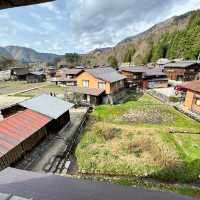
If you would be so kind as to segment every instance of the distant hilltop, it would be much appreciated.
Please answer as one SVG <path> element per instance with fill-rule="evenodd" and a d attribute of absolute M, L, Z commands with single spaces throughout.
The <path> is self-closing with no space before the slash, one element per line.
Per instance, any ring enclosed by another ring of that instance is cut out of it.
<path fill-rule="evenodd" d="M 33 62 L 45 62 L 50 63 L 54 62 L 55 59 L 61 57 L 61 55 L 54 54 L 48 53 L 40 53 L 30 48 L 23 47 L 17 46 L 8 46 L 4 47 L 0 47 L 0 60 L 3 58 L 17 60 L 19 61 L 28 63 Z"/>

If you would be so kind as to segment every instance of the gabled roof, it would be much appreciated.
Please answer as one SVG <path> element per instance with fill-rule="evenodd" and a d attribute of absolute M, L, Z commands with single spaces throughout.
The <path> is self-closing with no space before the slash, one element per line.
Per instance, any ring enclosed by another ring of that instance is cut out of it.
<path fill-rule="evenodd" d="M 141 66 L 135 66 L 131 67 L 130 65 L 130 67 L 126 66 L 121 66 L 123 67 L 119 67 L 119 71 L 123 71 L 135 73 L 144 73 L 146 69 L 145 67 Z"/>
<path fill-rule="evenodd" d="M 42 71 L 35 71 L 33 72 L 29 72 L 29 74 L 39 76 L 44 75 L 46 74 Z"/>
<path fill-rule="evenodd" d="M 86 69 L 88 70 L 84 70 L 89 73 L 98 79 L 108 82 L 112 83 L 115 82 L 122 80 L 124 80 L 126 77 L 123 75 L 122 75 L 114 69 L 110 67 L 98 67 L 100 68 Z"/>
<path fill-rule="evenodd" d="M 38 96 L 20 103 L 19 105 L 23 106 L 24 107 L 40 113 L 45 115 L 54 119 L 56 119 L 73 107 L 73 104 L 70 103 L 57 98 L 46 94 L 41 94 L 43 95 Z"/>
<path fill-rule="evenodd" d="M 10 8 L 14 7 L 23 6 L 34 4 L 42 3 L 46 2 L 55 1 L 53 0 L 0 0 L 0 9 Z"/>
<path fill-rule="evenodd" d="M 64 68 L 60 71 L 63 71 L 61 72 L 67 75 L 76 75 L 80 74 L 83 70 L 84 69 L 70 69 Z"/>
<path fill-rule="evenodd" d="M 181 86 L 183 86 L 183 87 L 189 90 L 191 90 L 195 92 L 199 92 L 200 94 L 200 80 L 194 80 L 196 81 L 187 82 Z"/>
<path fill-rule="evenodd" d="M 176 62 L 173 62 L 165 65 L 164 67 L 167 68 L 186 68 L 192 66 L 196 64 L 199 64 L 198 61 L 180 61 Z"/>
<path fill-rule="evenodd" d="M 152 68 L 154 69 L 146 69 L 145 72 L 144 76 L 146 77 L 155 76 L 166 76 L 166 75 L 163 71 L 162 73 L 162 69 L 156 68 Z"/>
<path fill-rule="evenodd" d="M 167 192 L 156 191 L 123 186 L 107 183 L 84 180 L 77 179 L 73 179 L 62 176 L 58 176 L 50 174 L 43 174 L 27 171 L 16 169 L 8 168 L 0 172 L 0 192 L 5 193 L 9 193 L 13 194 L 27 198 L 31 198 L 34 200 L 98 200 L 195 200 L 189 197 Z"/>
<path fill-rule="evenodd" d="M 43 127 L 49 122 L 53 119 L 28 109 L 26 110 L 18 113 L 12 116 L 1 121 L 0 122 L 0 157 L 4 155 L 9 151 L 29 137 L 34 133 L 41 129 Z"/>

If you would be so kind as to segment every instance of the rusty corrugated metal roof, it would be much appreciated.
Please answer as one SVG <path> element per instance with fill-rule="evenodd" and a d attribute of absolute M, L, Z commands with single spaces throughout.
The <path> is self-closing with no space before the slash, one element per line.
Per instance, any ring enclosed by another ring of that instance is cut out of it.
<path fill-rule="evenodd" d="M 2 156 L 29 137 L 43 127 L 49 122 L 52 120 L 52 119 L 39 113 L 33 111 L 28 109 L 24 110 L 26 111 L 20 112 L 18 113 L 8 118 L 7 118 L 0 122 L 0 157 Z"/>

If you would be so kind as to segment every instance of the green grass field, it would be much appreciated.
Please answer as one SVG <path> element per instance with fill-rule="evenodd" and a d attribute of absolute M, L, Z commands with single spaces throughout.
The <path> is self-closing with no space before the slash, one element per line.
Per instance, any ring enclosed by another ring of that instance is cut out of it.
<path fill-rule="evenodd" d="M 173 108 L 159 102 L 147 94 L 140 96 L 132 94 L 130 98 L 126 103 L 118 105 L 105 105 L 97 107 L 91 115 L 89 123 L 75 152 L 80 173 L 114 175 L 122 175 L 142 177 L 149 177 L 159 179 L 165 181 L 188 182 L 198 180 L 200 176 L 200 134 L 200 123 L 193 120 L 180 113 Z M 171 131 L 177 132 L 173 135 Z M 181 133 L 186 131 L 189 133 Z"/>

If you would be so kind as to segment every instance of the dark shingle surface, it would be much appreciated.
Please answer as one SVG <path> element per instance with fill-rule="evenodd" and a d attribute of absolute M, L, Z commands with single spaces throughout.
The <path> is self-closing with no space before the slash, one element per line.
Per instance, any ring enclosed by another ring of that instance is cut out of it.
<path fill-rule="evenodd" d="M 171 193 L 151 191 L 149 190 L 134 188 L 105 183 L 101 183 L 82 180 L 77 180 L 64 177 L 57 176 L 49 174 L 40 174 L 29 172 L 9 168 L 0 173 L 0 192 L 5 193 L 15 194 L 17 196 L 22 196 L 28 198 L 32 198 L 35 200 L 190 200 L 195 199 Z"/>
<path fill-rule="evenodd" d="M 114 69 L 110 67 L 108 67 L 102 68 L 104 67 L 100 68 L 88 69 L 85 71 L 91 74 L 95 77 L 97 78 L 111 83 L 116 82 L 122 80 L 124 80 L 126 77 L 123 75 L 122 75 Z"/>
<path fill-rule="evenodd" d="M 170 63 L 165 65 L 165 68 L 186 68 L 196 64 L 199 64 L 198 61 L 178 61 L 180 62 Z"/>
<path fill-rule="evenodd" d="M 141 73 L 145 72 L 146 68 L 142 66 L 138 67 L 134 66 L 134 67 L 129 66 L 131 67 L 120 67 L 119 70 L 122 71 L 130 72 L 135 73 Z"/>

